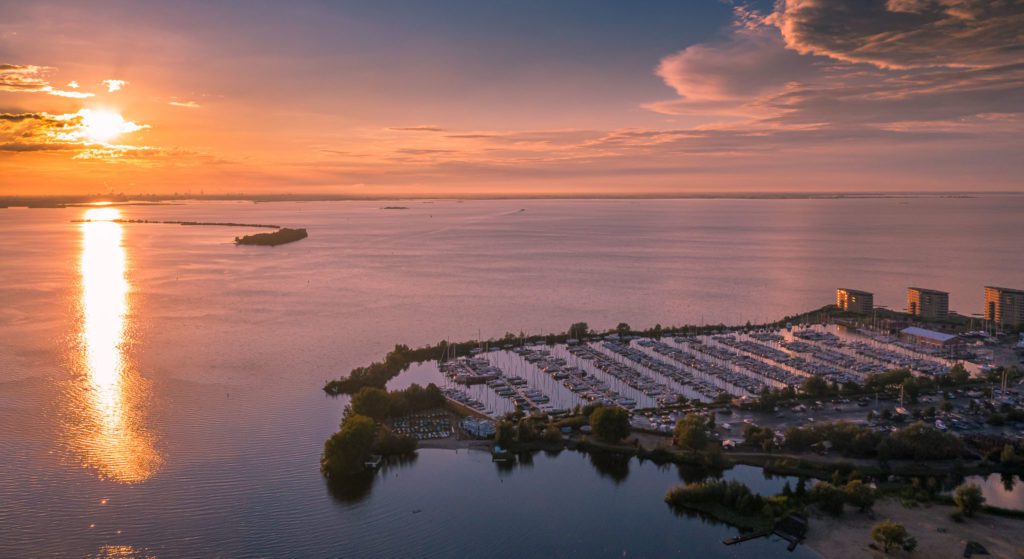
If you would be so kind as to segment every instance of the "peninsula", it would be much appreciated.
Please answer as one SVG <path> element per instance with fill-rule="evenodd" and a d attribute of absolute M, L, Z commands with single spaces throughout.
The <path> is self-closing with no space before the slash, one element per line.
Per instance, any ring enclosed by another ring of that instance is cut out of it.
<path fill-rule="evenodd" d="M 748 531 L 751 536 L 783 533 L 794 545 L 809 537 L 826 557 L 832 557 L 815 531 L 847 505 L 865 515 L 875 500 L 899 501 L 952 511 L 949 491 L 964 486 L 966 476 L 1017 475 L 1024 471 L 1024 449 L 1018 431 L 1024 423 L 1024 402 L 1015 388 L 1022 378 L 1017 367 L 979 367 L 970 357 L 908 342 L 877 317 L 910 319 L 892 311 L 864 314 L 829 306 L 763 325 L 661 327 L 635 331 L 626 323 L 598 332 L 580 321 L 561 334 L 527 336 L 510 334 L 500 339 L 449 342 L 418 348 L 398 345 L 382 361 L 354 369 L 347 377 L 328 382 L 323 389 L 330 395 L 352 395 L 340 429 L 325 446 L 320 469 L 335 483 L 354 472 L 380 467 L 390 456 L 414 453 L 416 448 L 489 448 L 496 462 L 517 461 L 522 454 L 571 450 L 624 456 L 705 469 L 710 479 L 723 470 L 742 464 L 811 482 L 774 496 L 756 496 L 743 486 L 708 481 L 671 488 L 664 499 L 676 512 L 709 516 Z M 919 543 L 930 549 L 944 539 L 921 533 L 924 516 L 908 509 L 897 516 L 913 537 L 879 521 L 877 544 L 911 549 Z M 980 505 L 971 512 L 985 512 L 985 518 L 965 521 L 991 548 L 1006 549 L 997 532 L 980 528 L 994 515 L 1008 519 L 1024 514 Z M 1005 346 L 1015 341 L 1011 332 L 997 339 L 970 332 L 958 317 L 949 324 L 964 340 L 978 339 L 970 348 Z M 417 376 L 431 385 L 390 393 L 384 386 L 416 363 Z M 870 543 L 862 521 L 858 537 Z M 746 536 L 724 542 L 732 545 L 750 539 Z"/>

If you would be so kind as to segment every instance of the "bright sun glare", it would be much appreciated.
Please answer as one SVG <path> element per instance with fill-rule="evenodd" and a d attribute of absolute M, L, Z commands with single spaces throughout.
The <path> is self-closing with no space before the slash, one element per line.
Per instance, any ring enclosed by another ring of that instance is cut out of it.
<path fill-rule="evenodd" d="M 96 208 L 85 211 L 83 218 L 86 220 L 91 221 L 112 221 L 120 218 L 120 210 L 113 208 Z"/>
<path fill-rule="evenodd" d="M 132 131 L 133 127 L 131 123 L 127 122 L 120 114 L 106 110 L 87 110 L 81 111 L 82 123 L 82 131 L 87 140 L 98 143 L 107 143 L 123 133 Z"/>

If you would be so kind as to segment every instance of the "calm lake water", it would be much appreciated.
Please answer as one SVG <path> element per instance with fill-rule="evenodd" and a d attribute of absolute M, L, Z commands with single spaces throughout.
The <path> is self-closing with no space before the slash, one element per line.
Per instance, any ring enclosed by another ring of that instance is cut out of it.
<path fill-rule="evenodd" d="M 924 199 L 406 202 L 407 210 L 382 210 L 383 203 L 223 203 L 121 207 L 125 219 L 225 221 L 307 227 L 311 238 L 282 247 L 234 247 L 230 240 L 250 229 L 143 224 L 76 223 L 86 208 L 0 211 L 0 557 L 428 557 L 497 556 L 660 557 L 671 554 L 710 557 L 786 555 L 780 543 L 763 541 L 726 549 L 717 542 L 735 530 L 673 515 L 660 499 L 680 474 L 633 461 L 624 480 L 621 465 L 598 465 L 582 454 L 536 455 L 531 466 L 500 472 L 485 455 L 424 450 L 413 464 L 391 467 L 364 493 L 327 487 L 316 468 L 323 440 L 337 428 L 344 400 L 327 398 L 319 389 L 325 381 L 381 356 L 397 342 L 413 345 L 515 332 L 561 331 L 577 320 L 605 329 L 623 321 L 636 325 L 762 321 L 830 303 L 839 284 L 875 291 L 878 303 L 901 309 L 906 286 L 916 284 L 951 291 L 951 309 L 980 313 L 983 284 L 1023 284 L 1024 197 Z"/>

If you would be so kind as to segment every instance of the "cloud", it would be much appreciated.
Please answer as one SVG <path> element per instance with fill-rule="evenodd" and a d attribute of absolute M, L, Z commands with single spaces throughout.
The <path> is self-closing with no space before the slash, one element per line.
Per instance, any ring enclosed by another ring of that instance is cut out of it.
<path fill-rule="evenodd" d="M 52 72 L 53 68 L 31 65 L 0 64 L 0 91 L 16 93 L 43 93 L 56 96 L 81 99 L 92 97 L 92 93 L 57 90 L 44 78 L 46 74 Z"/>
<path fill-rule="evenodd" d="M 867 63 L 880 68 L 899 69 L 934 67 L 992 67 L 1018 63 L 1024 53 L 1021 31 L 1024 27 L 1024 3 L 1014 0 L 783 0 L 770 19 L 778 26 L 789 48 L 803 54 L 816 54 L 851 63 Z"/>
<path fill-rule="evenodd" d="M 387 130 L 397 131 L 416 132 L 442 132 L 445 130 L 437 126 L 429 125 L 417 125 L 419 126 L 399 127 L 392 127 Z"/>
<path fill-rule="evenodd" d="M 125 80 L 113 79 L 107 79 L 100 82 L 106 87 L 108 92 L 116 92 L 120 90 L 129 83 Z"/>
<path fill-rule="evenodd" d="M 113 138 L 148 128 L 148 126 L 125 120 L 118 115 L 86 109 L 82 109 L 74 113 L 52 114 L 44 112 L 0 113 L 0 151 L 17 152 L 65 150 L 73 150 L 79 153 L 100 150 L 109 154 L 137 150 L 141 147 L 109 143 Z"/>
<path fill-rule="evenodd" d="M 73 80 L 67 84 L 67 87 L 74 89 L 78 89 L 80 86 L 78 82 Z"/>
<path fill-rule="evenodd" d="M 993 124 L 976 116 L 985 113 L 1024 113 L 1024 36 L 1017 31 L 1023 27 L 1024 2 L 954 0 L 787 0 L 778 2 L 773 13 L 764 15 L 747 8 L 737 9 L 735 26 L 724 38 L 714 42 L 692 46 L 662 59 L 656 72 L 680 97 L 647 104 L 648 109 L 669 114 L 703 116 L 706 123 L 717 122 L 719 127 L 776 128 L 840 127 L 883 128 L 895 123 L 913 121 L 919 131 L 931 120 L 940 128 L 956 118 L 982 130 Z"/>
<path fill-rule="evenodd" d="M 172 106 L 184 108 L 199 108 L 201 105 L 196 102 L 192 101 L 171 101 L 167 103 Z"/>
<path fill-rule="evenodd" d="M 662 59 L 655 72 L 684 99 L 698 102 L 746 99 L 783 87 L 788 83 L 815 77 L 818 73 L 811 60 L 785 48 L 778 33 L 764 27 L 753 28 L 739 28 L 726 39 L 715 43 L 694 45 Z"/>

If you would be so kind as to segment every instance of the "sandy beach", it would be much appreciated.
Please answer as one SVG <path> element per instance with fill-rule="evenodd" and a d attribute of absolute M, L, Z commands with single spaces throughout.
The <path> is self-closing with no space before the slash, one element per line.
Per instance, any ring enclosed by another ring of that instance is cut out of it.
<path fill-rule="evenodd" d="M 818 516 L 811 519 L 809 536 L 805 543 L 827 559 L 854 559 L 894 557 L 924 557 L 930 559 L 961 558 L 963 554 L 966 542 L 974 541 L 983 545 L 994 558 L 1017 559 L 1024 557 L 1024 540 L 1021 536 L 1024 521 L 985 514 L 957 523 L 949 517 L 955 509 L 951 506 L 933 505 L 910 508 L 903 507 L 898 501 L 888 500 L 876 503 L 873 516 L 849 510 L 841 517 Z M 918 548 L 912 553 L 892 549 L 887 556 L 880 550 L 871 549 L 870 529 L 874 524 L 887 518 L 904 525 L 912 536 L 918 540 Z"/>

